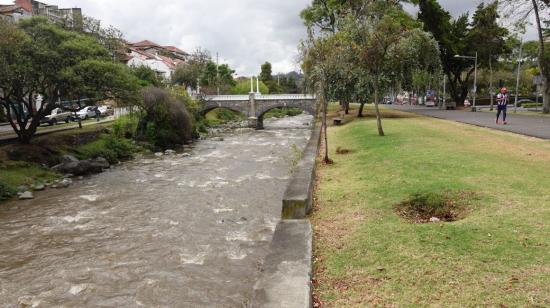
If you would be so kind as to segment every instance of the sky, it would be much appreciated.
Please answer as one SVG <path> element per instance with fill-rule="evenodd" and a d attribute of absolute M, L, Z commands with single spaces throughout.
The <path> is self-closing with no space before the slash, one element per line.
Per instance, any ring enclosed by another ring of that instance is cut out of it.
<path fill-rule="evenodd" d="M 272 62 L 274 74 L 300 69 L 297 62 L 299 42 L 306 36 L 305 28 L 299 17 L 300 13 L 312 0 L 155 0 L 40 0 L 46 3 L 63 7 L 81 7 L 84 14 L 100 20 L 103 25 L 112 25 L 121 30 L 128 41 L 135 42 L 148 39 L 161 45 L 174 45 L 190 53 L 199 47 L 209 50 L 214 58 L 219 54 L 220 63 L 226 63 L 236 70 L 238 77 L 259 74 L 260 65 L 266 61 Z M 483 0 L 440 0 L 442 6 L 456 16 L 473 9 Z M 0 4 L 10 4 L 13 0 L 0 0 Z M 532 29 L 528 34 L 533 39 L 535 34 Z M 406 8 L 413 14 L 414 8 Z"/>

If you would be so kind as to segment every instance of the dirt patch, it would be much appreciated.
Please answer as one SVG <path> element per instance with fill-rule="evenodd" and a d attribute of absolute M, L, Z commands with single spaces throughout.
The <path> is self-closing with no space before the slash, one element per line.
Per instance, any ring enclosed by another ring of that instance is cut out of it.
<path fill-rule="evenodd" d="M 444 221 L 449 222 L 463 219 L 466 215 L 469 206 L 476 197 L 475 193 L 467 191 L 446 191 L 435 193 L 437 192 L 418 193 L 414 194 L 408 199 L 394 206 L 394 208 L 400 216 L 413 223 L 423 223 Z"/>

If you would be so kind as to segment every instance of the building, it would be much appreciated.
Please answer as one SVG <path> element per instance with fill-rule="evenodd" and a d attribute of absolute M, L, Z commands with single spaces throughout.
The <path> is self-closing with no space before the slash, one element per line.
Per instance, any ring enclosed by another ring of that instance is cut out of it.
<path fill-rule="evenodd" d="M 50 22 L 58 24 L 68 28 L 78 29 L 83 30 L 83 16 L 81 8 L 60 8 L 57 6 L 48 4 L 33 0 L 15 0 L 14 5 L 0 5 L 0 18 L 13 22 L 16 22 L 23 18 L 26 18 L 34 16 L 42 16 L 47 18 Z"/>
<path fill-rule="evenodd" d="M 189 56 L 189 54 L 178 48 L 173 46 L 163 46 L 147 40 L 127 44 L 127 52 L 125 60 L 128 66 L 136 67 L 143 66 L 149 67 L 153 70 L 163 79 L 170 79 L 177 66 L 186 62 Z"/>
<path fill-rule="evenodd" d="M 17 22 L 21 19 L 31 17 L 32 13 L 26 10 L 22 7 L 20 5 L 14 4 L 12 5 L 0 5 L 0 19 L 2 19 L 9 22 Z"/>

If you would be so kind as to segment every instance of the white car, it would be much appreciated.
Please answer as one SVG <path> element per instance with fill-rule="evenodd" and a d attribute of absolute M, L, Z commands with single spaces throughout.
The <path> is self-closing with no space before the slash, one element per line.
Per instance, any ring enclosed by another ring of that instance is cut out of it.
<path fill-rule="evenodd" d="M 78 114 L 77 115 L 80 119 L 85 120 L 89 118 L 92 118 L 96 116 L 95 111 L 95 107 L 93 106 L 89 106 L 85 107 L 76 113 Z"/>

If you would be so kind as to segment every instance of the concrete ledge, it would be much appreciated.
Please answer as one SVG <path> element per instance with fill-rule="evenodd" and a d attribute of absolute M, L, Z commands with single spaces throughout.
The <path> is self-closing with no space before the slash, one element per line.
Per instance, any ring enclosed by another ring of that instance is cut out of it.
<path fill-rule="evenodd" d="M 310 140 L 302 154 L 302 160 L 298 163 L 283 197 L 282 215 L 282 219 L 304 219 L 311 211 L 313 207 L 312 203 L 316 172 L 316 160 L 320 145 L 321 129 L 321 125 L 315 125 L 313 129 L 312 135 Z"/>
<path fill-rule="evenodd" d="M 285 307 L 307 308 L 312 307 L 312 288 L 311 284 L 312 268 L 312 229 L 308 220 L 287 220 L 279 223 L 276 229 L 270 248 L 270 252 L 266 258 L 263 267 L 263 275 L 257 282 L 254 288 L 254 294 L 251 303 L 251 307 L 271 307 L 276 308 Z"/>

